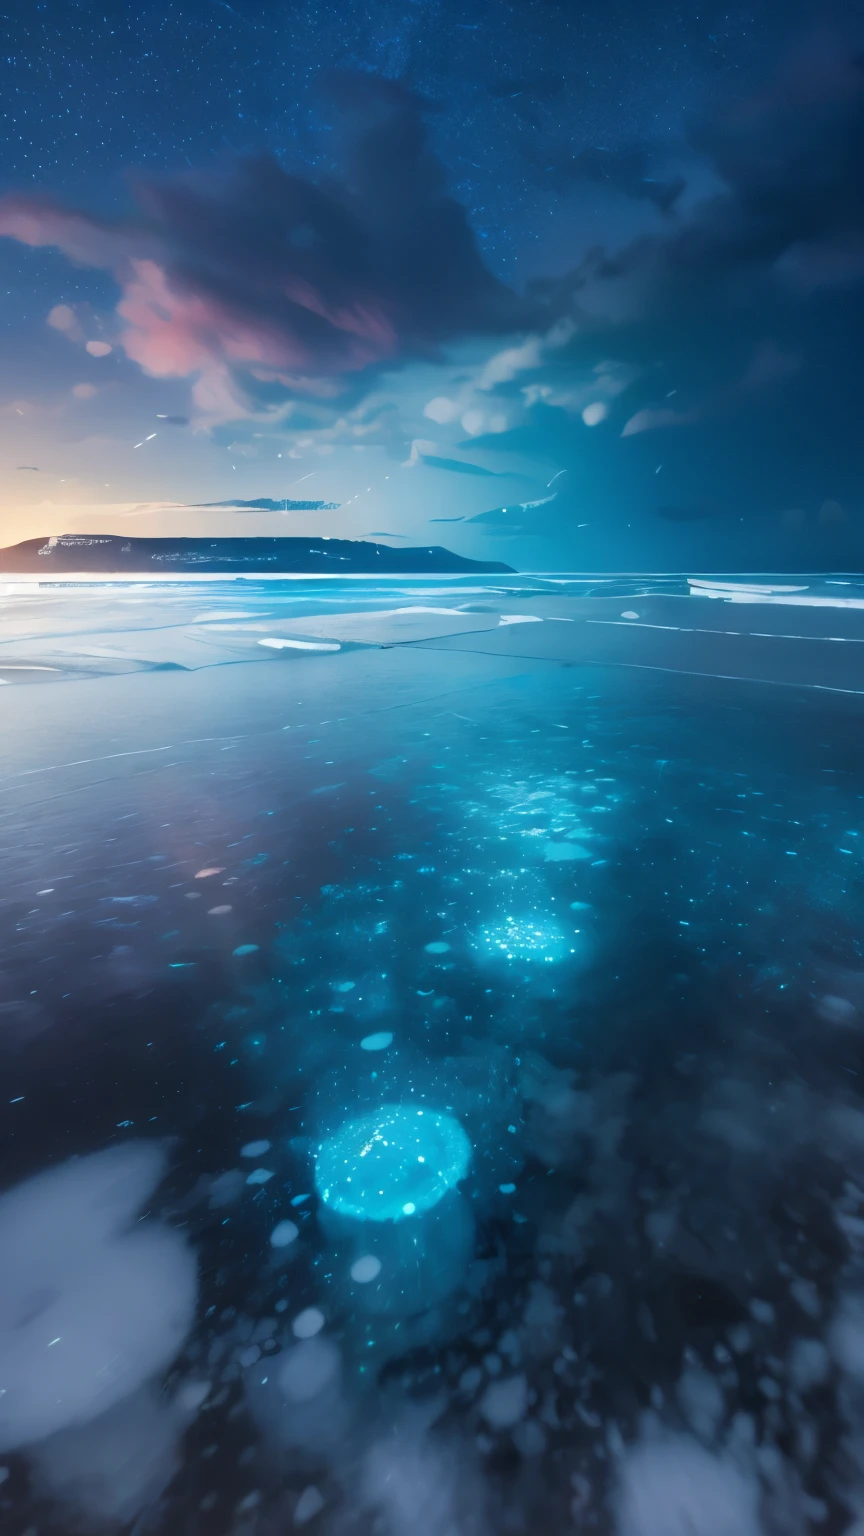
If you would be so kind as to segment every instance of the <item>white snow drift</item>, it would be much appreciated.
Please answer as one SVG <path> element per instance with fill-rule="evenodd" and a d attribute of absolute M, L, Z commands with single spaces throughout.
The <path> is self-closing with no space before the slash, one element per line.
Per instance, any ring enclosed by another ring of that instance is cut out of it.
<path fill-rule="evenodd" d="M 172 1362 L 192 1322 L 196 1295 L 195 1259 L 182 1236 L 153 1221 L 135 1221 L 161 1177 L 166 1156 L 160 1146 L 138 1142 L 69 1161 L 16 1186 L 0 1200 L 0 1452 L 31 1445 L 67 1427 L 83 1425 L 130 1396 Z"/>

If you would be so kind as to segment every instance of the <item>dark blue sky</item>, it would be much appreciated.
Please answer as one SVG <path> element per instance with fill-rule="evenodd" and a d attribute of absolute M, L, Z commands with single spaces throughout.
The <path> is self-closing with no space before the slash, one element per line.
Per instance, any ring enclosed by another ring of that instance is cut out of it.
<path fill-rule="evenodd" d="M 853 7 L 808 4 L 466 3 L 300 5 L 218 0 L 179 6 L 48 2 L 9 12 L 0 67 L 6 136 L 0 209 L 0 482 L 7 518 L 2 540 L 87 527 L 129 532 L 388 533 L 538 568 L 861 568 L 864 476 L 860 370 L 864 276 L 864 44 Z M 188 509 L 231 500 L 305 503 L 295 511 Z"/>

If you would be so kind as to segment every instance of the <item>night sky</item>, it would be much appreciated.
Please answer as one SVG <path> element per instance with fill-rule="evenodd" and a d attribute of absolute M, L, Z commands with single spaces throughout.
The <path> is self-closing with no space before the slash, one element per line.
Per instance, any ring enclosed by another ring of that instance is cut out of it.
<path fill-rule="evenodd" d="M 859 7 L 788 0 L 751 4 L 471 0 L 322 5 L 253 0 L 144 4 L 27 0 L 3 17 L 0 238 L 0 543 L 61 532 L 384 535 L 538 569 L 860 569 L 864 560 L 864 28 Z"/>

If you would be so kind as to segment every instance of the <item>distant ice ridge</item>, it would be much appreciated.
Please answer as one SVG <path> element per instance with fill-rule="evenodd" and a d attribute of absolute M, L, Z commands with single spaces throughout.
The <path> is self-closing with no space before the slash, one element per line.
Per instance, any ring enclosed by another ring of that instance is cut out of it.
<path fill-rule="evenodd" d="M 177 1441 L 191 1410 L 180 1398 L 167 1405 L 155 1391 L 155 1380 L 177 1354 L 193 1321 L 197 1287 L 195 1259 L 183 1236 L 154 1221 L 137 1221 L 140 1210 L 162 1177 L 166 1156 L 159 1145 L 138 1142 L 69 1161 L 21 1183 L 0 1199 L 0 1406 L 0 1452 L 32 1447 L 36 1485 L 80 1508 L 94 1522 L 129 1520 L 148 1497 L 158 1494 L 173 1474 Z"/>

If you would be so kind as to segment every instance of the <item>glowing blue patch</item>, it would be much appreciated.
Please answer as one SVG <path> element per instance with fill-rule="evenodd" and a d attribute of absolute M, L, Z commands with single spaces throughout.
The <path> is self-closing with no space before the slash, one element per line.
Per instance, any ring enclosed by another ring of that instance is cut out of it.
<path fill-rule="evenodd" d="M 375 1113 L 345 1123 L 332 1139 L 322 1144 L 317 1154 L 315 1180 L 320 1198 L 334 1210 L 359 1220 L 396 1222 L 430 1209 L 466 1175 L 472 1151 L 467 1135 L 456 1118 L 430 1110 L 385 1103 Z"/>
<path fill-rule="evenodd" d="M 531 919 L 518 919 L 508 916 L 499 923 L 484 926 L 479 932 L 477 947 L 489 957 L 515 961 L 554 963 L 578 952 L 574 943 L 578 930 L 566 934 L 554 925 Z"/>

